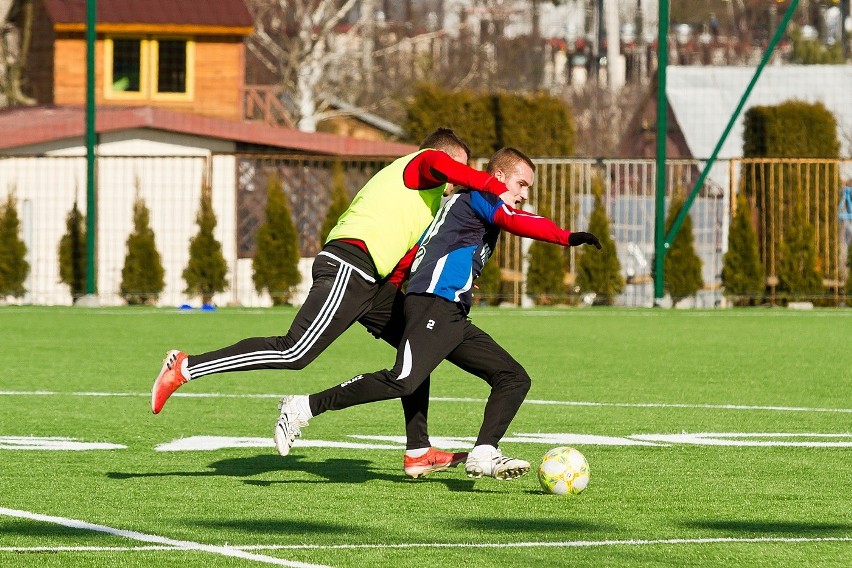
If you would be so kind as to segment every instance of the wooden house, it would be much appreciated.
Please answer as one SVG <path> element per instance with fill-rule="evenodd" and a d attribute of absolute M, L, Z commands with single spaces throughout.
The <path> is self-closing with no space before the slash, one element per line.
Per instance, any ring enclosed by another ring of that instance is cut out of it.
<path fill-rule="evenodd" d="M 96 105 L 118 105 L 151 106 L 215 117 L 238 119 L 243 117 L 243 96 L 245 68 L 245 39 L 253 30 L 253 19 L 243 0 L 218 0 L 214 2 L 198 0 L 97 0 L 96 47 Z M 23 80 L 23 91 L 41 105 L 82 105 L 85 101 L 86 65 L 86 0 L 31 0 L 32 33 Z M 28 15 L 22 0 L 16 0 L 10 13 L 18 28 L 23 28 Z"/>

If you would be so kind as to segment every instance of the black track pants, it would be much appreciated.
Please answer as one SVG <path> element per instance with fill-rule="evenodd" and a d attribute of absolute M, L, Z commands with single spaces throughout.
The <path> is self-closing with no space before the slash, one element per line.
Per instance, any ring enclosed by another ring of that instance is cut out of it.
<path fill-rule="evenodd" d="M 225 348 L 189 357 L 188 368 L 192 379 L 215 373 L 261 369 L 302 369 L 310 363 L 350 326 L 369 311 L 380 286 L 368 256 L 356 247 L 345 245 L 328 245 L 317 255 L 312 268 L 313 283 L 305 302 L 300 308 L 285 336 L 247 338 Z"/>
<path fill-rule="evenodd" d="M 286 335 L 245 339 L 225 348 L 189 357 L 188 368 L 193 379 L 216 373 L 262 369 L 303 369 L 357 320 L 375 336 L 384 340 L 394 348 L 398 346 L 403 329 L 403 295 L 395 285 L 380 281 L 368 255 L 356 247 L 344 243 L 334 242 L 327 244 L 316 258 L 312 267 L 313 282 L 305 303 L 301 306 Z M 429 384 L 428 378 L 416 393 L 402 399 L 409 449 L 430 446 L 427 427 Z"/>
<path fill-rule="evenodd" d="M 457 304 L 435 296 L 410 294 L 404 298 L 405 324 L 394 368 L 357 376 L 338 386 L 310 396 L 311 409 L 315 415 L 328 410 L 337 410 L 364 403 L 416 395 L 431 373 L 444 358 L 468 372 L 485 380 L 492 389 L 486 405 L 483 421 L 476 444 L 489 444 L 496 447 L 516 414 L 530 386 L 530 379 L 522 366 L 487 334 L 471 323 Z"/>

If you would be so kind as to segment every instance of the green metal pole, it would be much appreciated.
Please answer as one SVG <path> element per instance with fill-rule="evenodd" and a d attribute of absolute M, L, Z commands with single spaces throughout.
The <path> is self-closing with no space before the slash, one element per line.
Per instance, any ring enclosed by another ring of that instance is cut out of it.
<path fill-rule="evenodd" d="M 668 107 L 666 93 L 667 80 L 666 75 L 668 55 L 669 0 L 659 0 L 659 17 L 657 54 L 658 58 L 657 83 L 657 142 L 656 165 L 655 240 L 654 273 L 654 304 L 659 305 L 664 295 L 665 217 L 666 159 L 667 123 L 667 113 Z"/>
<path fill-rule="evenodd" d="M 95 84 L 96 0 L 86 0 L 86 94 L 85 133 L 87 168 L 87 202 L 86 279 L 86 294 L 92 296 L 96 294 L 96 272 L 95 268 L 96 258 L 96 221 L 97 217 L 96 190 L 95 146 L 96 142 L 95 117 Z"/>
<path fill-rule="evenodd" d="M 728 123 L 684 204 L 665 238 L 664 245 L 666 249 L 670 246 L 682 225 L 710 170 L 717 158 L 722 146 L 727 138 L 771 55 L 775 47 L 780 40 L 798 4 L 798 0 L 792 0 L 780 24 L 776 30 L 749 84 L 746 89 Z"/>

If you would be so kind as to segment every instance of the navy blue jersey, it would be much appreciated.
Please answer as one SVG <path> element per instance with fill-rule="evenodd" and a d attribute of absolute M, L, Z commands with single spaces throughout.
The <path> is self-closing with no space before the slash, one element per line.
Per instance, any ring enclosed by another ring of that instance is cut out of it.
<path fill-rule="evenodd" d="M 424 234 L 412 264 L 412 270 L 406 293 L 433 294 L 458 303 L 468 312 L 471 306 L 473 281 L 479 276 L 485 263 L 492 254 L 501 230 L 494 222 L 495 213 L 504 204 L 498 196 L 488 193 L 472 191 L 455 194 L 448 199 Z"/>
<path fill-rule="evenodd" d="M 414 255 L 407 293 L 432 294 L 460 304 L 467 314 L 471 306 L 473 281 L 478 277 L 494 249 L 501 230 L 504 229 L 513 234 L 546 242 L 567 246 L 570 231 L 561 228 L 548 218 L 517 209 L 505 203 L 497 195 L 476 191 L 455 194 L 446 201 L 424 234 Z"/>

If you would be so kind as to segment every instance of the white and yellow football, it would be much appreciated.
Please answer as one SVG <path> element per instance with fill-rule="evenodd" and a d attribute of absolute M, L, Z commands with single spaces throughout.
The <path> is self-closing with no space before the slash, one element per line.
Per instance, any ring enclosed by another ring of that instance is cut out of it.
<path fill-rule="evenodd" d="M 547 452 L 544 456 L 538 472 L 539 481 L 542 488 L 545 493 L 561 495 L 572 494 L 577 494 L 586 489 L 590 478 L 590 471 L 588 463 L 584 455 L 576 449 L 571 447 L 557 447 Z"/>

